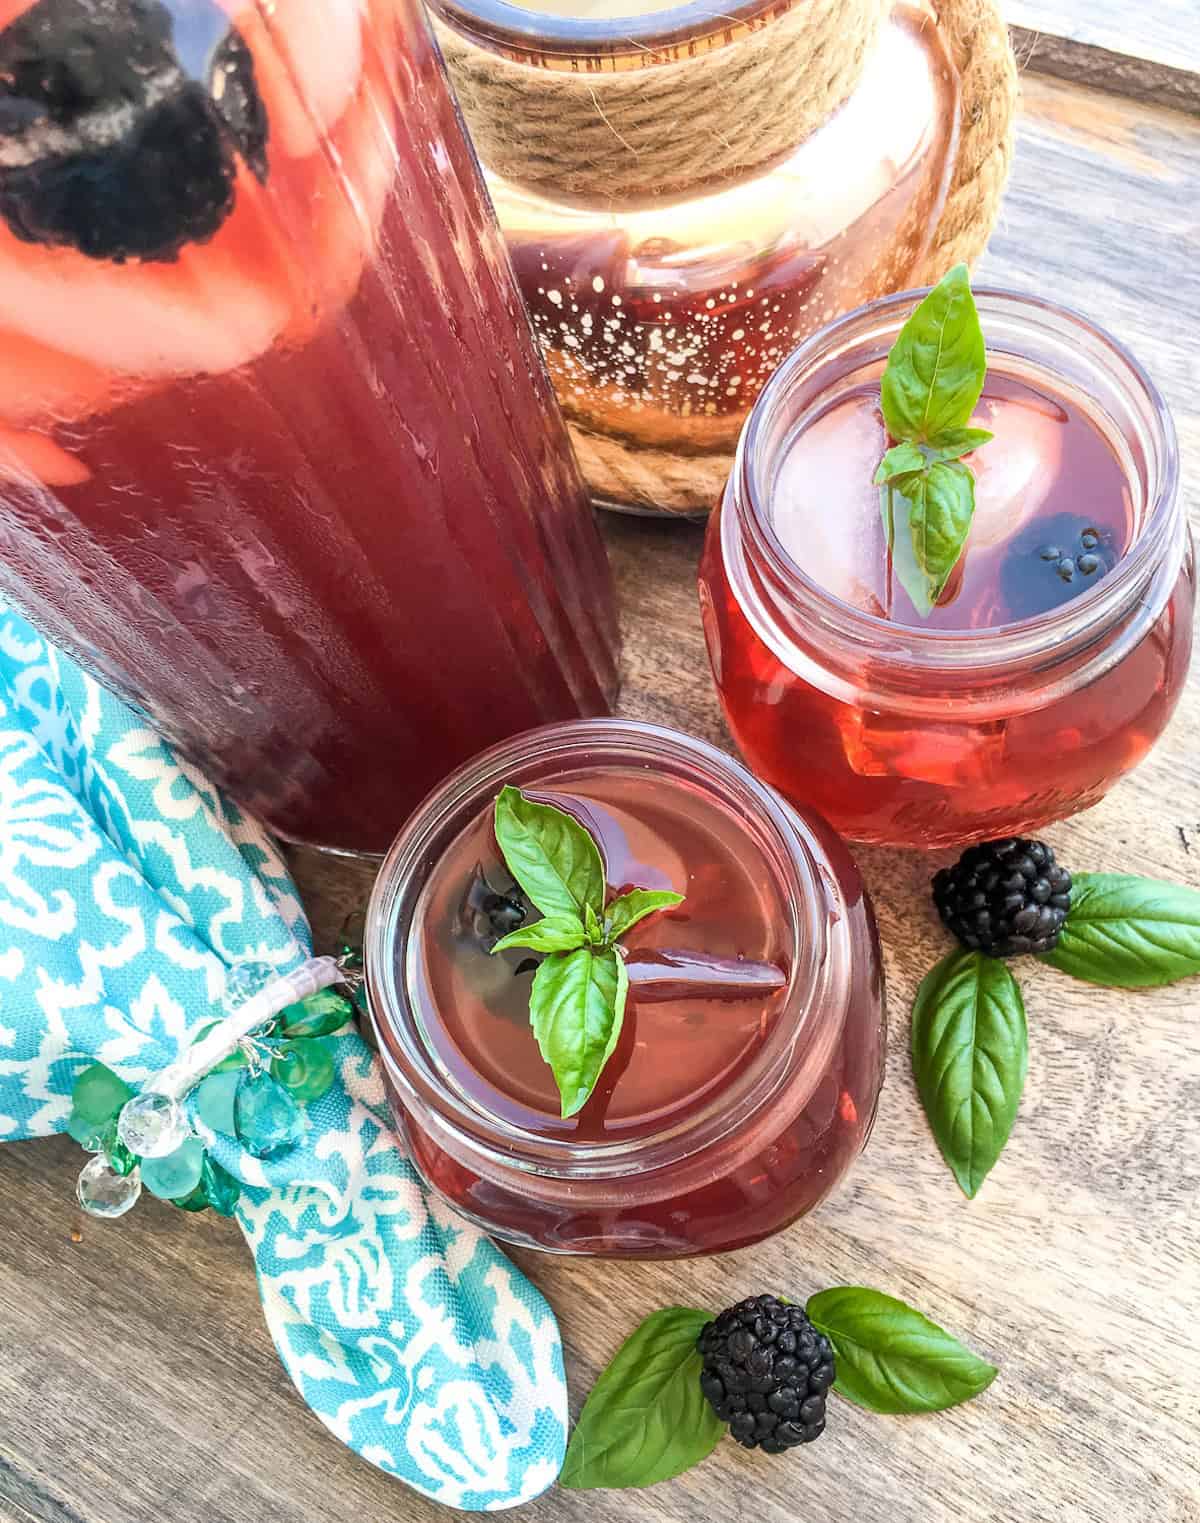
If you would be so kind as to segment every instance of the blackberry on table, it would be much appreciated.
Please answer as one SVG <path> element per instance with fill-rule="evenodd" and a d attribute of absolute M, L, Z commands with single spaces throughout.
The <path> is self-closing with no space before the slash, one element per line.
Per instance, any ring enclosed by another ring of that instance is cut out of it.
<path fill-rule="evenodd" d="M 1021 838 L 1008 838 L 967 848 L 954 867 L 940 870 L 932 880 L 933 899 L 944 924 L 965 947 L 998 958 L 1051 951 L 1057 943 L 1070 908 L 1071 876 L 1056 860 L 1053 850 L 1043 842 Z"/>
<path fill-rule="evenodd" d="M 817 1439 L 825 1428 L 826 1394 L 835 1380 L 835 1359 L 830 1341 L 814 1327 L 801 1307 L 785 1304 L 772 1295 L 758 1295 L 730 1307 L 703 1328 L 696 1343 L 703 1360 L 700 1388 L 719 1419 L 729 1425 L 731 1436 L 743 1447 L 775 1454 Z"/>

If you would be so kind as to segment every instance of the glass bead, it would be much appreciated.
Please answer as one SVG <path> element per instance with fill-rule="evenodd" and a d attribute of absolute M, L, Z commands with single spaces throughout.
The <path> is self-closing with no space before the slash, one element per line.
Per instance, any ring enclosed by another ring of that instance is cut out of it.
<path fill-rule="evenodd" d="M 294 1038 L 304 1038 L 324 1036 L 339 1030 L 354 1019 L 355 1007 L 348 999 L 331 989 L 325 989 L 285 1008 L 280 1015 L 280 1025 L 285 1035 Z"/>
<path fill-rule="evenodd" d="M 171 1204 L 185 1211 L 196 1213 L 209 1209 L 210 1203 L 202 1181 L 190 1194 L 185 1197 L 172 1199 Z"/>
<path fill-rule="evenodd" d="M 73 1108 L 83 1118 L 98 1125 L 108 1122 L 134 1094 L 133 1089 L 102 1063 L 94 1063 L 82 1071 L 76 1079 L 71 1095 Z"/>
<path fill-rule="evenodd" d="M 278 977 L 276 970 L 272 965 L 262 962 L 245 962 L 236 964 L 228 969 L 222 1004 L 227 1013 L 233 1013 Z"/>
<path fill-rule="evenodd" d="M 242 1075 L 236 1070 L 225 1071 L 214 1071 L 201 1081 L 196 1091 L 196 1114 L 203 1123 L 213 1131 L 228 1135 L 235 1135 L 235 1102 Z"/>
<path fill-rule="evenodd" d="M 97 1155 L 88 1162 L 80 1173 L 77 1183 L 77 1196 L 80 1206 L 91 1215 L 102 1218 L 114 1219 L 123 1215 L 137 1203 L 142 1187 L 139 1172 L 136 1168 L 126 1175 L 118 1174 L 111 1169 L 105 1156 Z"/>
<path fill-rule="evenodd" d="M 265 1073 L 255 1075 L 243 1074 L 235 1104 L 235 1134 L 249 1152 L 257 1157 L 263 1157 L 292 1145 L 304 1134 L 304 1121 L 296 1102 L 274 1078 Z"/>
<path fill-rule="evenodd" d="M 111 1127 L 105 1123 L 98 1124 L 84 1117 L 76 1110 L 72 1109 L 66 1125 L 66 1133 L 87 1151 L 95 1153 L 100 1151 L 104 1148 L 106 1136 Z"/>
<path fill-rule="evenodd" d="M 224 1217 L 231 1217 L 240 1197 L 241 1185 L 239 1180 L 206 1155 L 203 1164 L 201 1184 L 208 1202 L 217 1213 Z"/>
<path fill-rule="evenodd" d="M 116 1135 L 115 1128 L 111 1128 L 103 1143 L 103 1150 L 111 1168 L 116 1173 L 123 1176 L 132 1173 L 139 1163 L 137 1159 Z"/>
<path fill-rule="evenodd" d="M 160 1198 L 170 1201 L 188 1197 L 200 1182 L 204 1157 L 204 1148 L 198 1138 L 190 1136 L 169 1155 L 146 1159 L 141 1166 L 142 1181 L 146 1189 Z"/>
<path fill-rule="evenodd" d="M 163 1094 L 150 1091 L 135 1096 L 125 1104 L 118 1119 L 117 1131 L 120 1141 L 134 1154 L 143 1159 L 160 1158 L 172 1154 L 189 1134 L 189 1126 L 183 1109 L 177 1101 Z"/>
<path fill-rule="evenodd" d="M 304 1104 L 318 1099 L 327 1092 L 334 1080 L 335 1068 L 333 1055 L 329 1042 L 316 1037 L 281 1043 L 271 1064 L 271 1075 L 278 1080 L 298 1103 Z"/>

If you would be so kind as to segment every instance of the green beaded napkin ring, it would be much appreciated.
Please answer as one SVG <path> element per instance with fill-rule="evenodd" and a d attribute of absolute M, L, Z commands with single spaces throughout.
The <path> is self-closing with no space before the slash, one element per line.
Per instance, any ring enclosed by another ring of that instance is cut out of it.
<path fill-rule="evenodd" d="M 80 1073 L 73 1088 L 68 1133 L 94 1156 L 82 1169 L 76 1186 L 79 1203 L 89 1214 L 106 1218 L 122 1217 L 137 1201 L 143 1189 L 190 1212 L 211 1208 L 223 1216 L 232 1215 L 240 1194 L 240 1182 L 212 1158 L 190 1125 L 183 1101 L 194 1091 L 196 1115 L 210 1130 L 232 1136 L 255 1158 L 274 1156 L 298 1142 L 308 1126 L 302 1108 L 327 1092 L 335 1076 L 330 1036 L 355 1018 L 356 1002 L 331 986 L 342 983 L 355 996 L 360 978 L 358 957 L 349 946 L 341 958 L 316 957 L 284 976 L 265 963 L 242 963 L 229 970 L 223 1002 L 226 1015 L 201 1030 L 185 1055 L 135 1090 L 104 1064 L 94 1063 Z"/>

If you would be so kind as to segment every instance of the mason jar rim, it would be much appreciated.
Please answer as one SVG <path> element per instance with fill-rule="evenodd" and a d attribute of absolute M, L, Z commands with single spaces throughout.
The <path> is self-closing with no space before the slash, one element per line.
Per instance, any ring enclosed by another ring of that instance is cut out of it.
<path fill-rule="evenodd" d="M 829 954 L 828 875 L 821 872 L 792 808 L 735 759 L 704 740 L 646 722 L 620 719 L 590 719 L 543 726 L 492 747 L 456 771 L 418 807 L 384 859 L 367 910 L 364 945 L 368 1000 L 385 1070 L 416 1124 L 436 1139 L 445 1138 L 481 1161 L 553 1179 L 617 1179 L 681 1162 L 752 1120 L 784 1083 L 793 1082 L 798 1064 L 822 1061 L 821 1015 L 837 1003 L 830 998 L 838 973 Z M 588 761 L 607 758 L 616 764 L 665 762 L 669 754 L 719 783 L 726 797 L 754 813 L 758 849 L 768 849 L 791 920 L 788 939 L 789 975 L 781 1016 L 753 1061 L 700 1110 L 663 1130 L 634 1139 L 589 1143 L 538 1135 L 483 1110 L 445 1082 L 416 1031 L 413 1008 L 405 986 L 407 959 L 396 957 L 396 946 L 423 886 L 436 865 L 438 845 L 447 846 L 505 781 L 520 780 L 520 762 L 580 756 L 585 747 Z"/>
<path fill-rule="evenodd" d="M 612 18 L 563 16 L 541 12 L 508 0 L 428 0 L 438 18 L 481 45 L 515 50 L 527 54 L 532 61 L 546 55 L 562 58 L 630 56 L 641 66 L 659 61 L 646 55 L 687 45 L 705 52 L 725 44 L 732 34 L 768 15 L 772 18 L 807 0 L 741 0 L 721 9 L 714 6 L 711 0 L 685 0 L 669 9 Z"/>
<path fill-rule="evenodd" d="M 772 490 L 768 472 L 777 455 L 765 437 L 792 390 L 804 376 L 874 332 L 897 329 L 930 287 L 898 292 L 860 306 L 811 335 L 782 362 L 759 395 L 740 436 L 731 481 L 733 503 L 739 525 L 795 613 L 826 634 L 870 650 L 877 669 L 893 664 L 943 672 L 984 668 L 1010 670 L 1044 658 L 1067 657 L 1134 607 L 1183 524 L 1177 437 L 1173 419 L 1158 388 L 1135 357 L 1112 334 L 1071 307 L 1011 288 L 984 286 L 972 288 L 985 328 L 988 314 L 1029 323 L 1031 333 L 1039 322 L 1070 329 L 1094 363 L 1106 362 L 1106 369 L 1139 409 L 1157 470 L 1135 539 L 1116 567 L 1080 596 L 1031 618 L 982 629 L 932 629 L 898 624 L 849 604 L 809 577 L 783 546 L 767 512 Z"/>

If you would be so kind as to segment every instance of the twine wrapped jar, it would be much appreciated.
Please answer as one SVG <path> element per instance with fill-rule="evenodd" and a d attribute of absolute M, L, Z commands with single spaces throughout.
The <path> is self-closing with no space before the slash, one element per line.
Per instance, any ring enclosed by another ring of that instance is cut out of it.
<path fill-rule="evenodd" d="M 695 515 L 712 508 L 730 471 L 740 426 L 767 378 L 791 348 L 834 317 L 872 298 L 937 279 L 951 264 L 978 256 L 990 233 L 1010 161 L 1017 72 L 996 0 L 850 0 L 746 0 L 720 9 L 707 0 L 664 8 L 664 0 L 527 0 L 526 9 L 492 0 L 429 0 L 434 21 L 585 476 L 598 503 L 627 511 Z"/>

